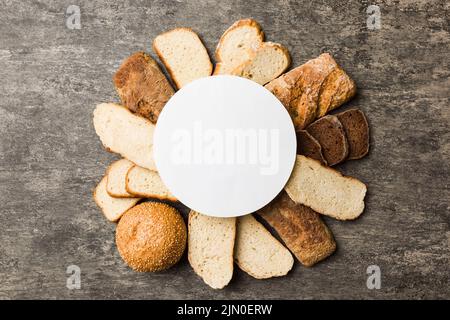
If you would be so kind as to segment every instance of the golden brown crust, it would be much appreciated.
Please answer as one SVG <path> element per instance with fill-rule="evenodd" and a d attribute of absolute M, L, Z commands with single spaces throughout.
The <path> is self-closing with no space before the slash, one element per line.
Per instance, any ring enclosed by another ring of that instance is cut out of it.
<path fill-rule="evenodd" d="M 257 21 L 253 19 L 249 18 L 245 19 L 242 19 L 235 22 L 223 33 L 216 48 L 215 53 L 215 57 L 218 65 L 219 64 L 221 63 L 222 59 L 220 55 L 220 48 L 222 45 L 224 40 L 228 34 L 229 33 L 235 29 L 244 26 L 254 27 L 256 29 L 262 43 L 264 40 L 264 32 L 263 32 L 261 27 Z M 217 74 L 215 69 L 213 74 Z M 216 68 L 217 70 L 217 66 L 216 64 Z"/>
<path fill-rule="evenodd" d="M 333 253 L 337 247 L 331 232 L 316 212 L 306 206 L 293 202 L 285 192 L 282 192 L 273 202 L 261 210 L 257 212 L 268 224 L 272 226 L 288 247 L 302 264 L 309 267 L 324 259 Z"/>
<path fill-rule="evenodd" d="M 155 43 L 156 41 L 156 37 L 152 44 L 152 47 L 155 52 L 158 56 L 161 61 L 164 65 L 172 80 L 175 84 L 178 89 L 179 89 L 183 86 L 182 85 L 177 79 L 174 73 L 174 71 L 170 66 Z M 191 29 L 191 28 L 184 27 L 180 27 L 165 32 L 159 35 L 158 36 L 158 37 L 166 35 L 173 32 L 182 30 L 187 31 L 191 33 L 196 37 L 197 37 L 201 44 L 205 54 L 208 56 L 209 64 L 209 75 L 211 75 L 213 71 L 213 66 L 207 50 L 198 34 Z"/>
<path fill-rule="evenodd" d="M 129 187 L 129 181 L 128 176 L 129 172 L 137 165 L 130 167 L 127 172 L 125 181 L 125 185 L 126 191 L 132 195 L 132 197 L 152 198 L 155 199 L 171 201 L 176 202 L 178 201 L 178 199 L 172 196 L 168 196 L 166 197 L 154 194 L 147 193 L 143 193 L 133 192 Z"/>
<path fill-rule="evenodd" d="M 182 218 L 178 211 L 174 208 L 164 203 L 152 202 L 144 202 L 127 211 L 120 220 L 117 226 L 116 233 L 116 244 L 119 252 L 124 261 L 134 270 L 144 272 L 154 272 L 164 270 L 169 268 L 178 262 L 185 250 L 187 235 L 186 227 Z"/>
<path fill-rule="evenodd" d="M 114 76 L 114 83 L 123 105 L 132 111 L 148 119 L 155 124 L 161 111 L 167 102 L 174 93 L 174 91 L 169 82 L 161 71 L 157 63 L 147 54 L 143 52 L 137 52 L 126 58 Z"/>

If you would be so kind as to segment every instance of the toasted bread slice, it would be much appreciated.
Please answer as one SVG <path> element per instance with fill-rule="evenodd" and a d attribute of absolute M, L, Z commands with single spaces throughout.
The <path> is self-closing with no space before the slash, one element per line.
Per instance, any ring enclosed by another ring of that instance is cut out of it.
<path fill-rule="evenodd" d="M 364 198 L 366 194 L 367 188 L 365 184 L 355 178 L 344 176 L 339 172 L 329 167 L 321 165 L 319 161 L 305 157 L 301 155 L 297 155 L 296 162 L 291 176 L 285 188 L 290 198 L 297 203 L 303 204 L 311 208 L 317 212 L 334 218 L 340 220 L 351 220 L 356 218 L 364 211 Z"/>
<path fill-rule="evenodd" d="M 93 119 L 95 130 L 105 148 L 109 151 L 117 153 L 123 157 L 140 166 L 152 170 L 157 170 L 154 162 L 152 149 L 154 126 L 149 120 L 131 113 L 127 108 L 113 103 L 103 103 L 96 106 Z"/>
<path fill-rule="evenodd" d="M 107 191 L 109 195 L 113 197 L 126 198 L 131 198 L 135 197 L 135 196 L 127 192 L 125 185 L 126 180 L 126 176 L 129 169 L 135 165 L 132 162 L 126 159 L 121 159 L 116 161 L 110 165 L 107 171 Z"/>
<path fill-rule="evenodd" d="M 231 280 L 233 273 L 233 250 L 235 241 L 236 229 L 236 218 L 220 218 L 203 215 L 192 210 L 189 215 L 188 232 L 188 259 L 196 274 L 200 276 L 206 284 L 215 289 L 220 289 L 226 286 Z"/>
<path fill-rule="evenodd" d="M 154 40 L 153 45 L 154 50 L 157 54 L 171 76 L 177 87 L 180 88 L 192 81 L 200 78 L 210 76 L 212 72 L 213 67 L 206 49 L 197 34 L 192 30 L 188 28 L 177 28 L 157 36 Z"/>
<path fill-rule="evenodd" d="M 118 221 L 123 214 L 129 209 L 133 207 L 141 198 L 115 198 L 110 196 L 107 192 L 106 185 L 107 187 L 107 178 L 105 175 L 95 189 L 93 196 L 96 203 L 101 209 L 105 217 L 110 221 L 114 222 Z"/>
<path fill-rule="evenodd" d="M 149 170 L 138 166 L 132 166 L 128 171 L 126 175 L 126 185 L 125 185 L 127 192 L 135 196 L 147 198 L 157 198 L 163 200 L 168 200 L 175 201 L 177 200 L 164 185 L 159 175 L 156 171 Z"/>
<path fill-rule="evenodd" d="M 264 42 L 256 51 L 253 57 L 236 68 L 231 74 L 247 78 L 263 85 L 280 76 L 289 66 L 291 62 L 290 56 L 288 50 L 280 44 L 271 42 Z"/>
<path fill-rule="evenodd" d="M 273 277 L 284 276 L 292 269 L 294 260 L 291 253 L 276 239 L 271 235 L 269 231 L 250 214 L 237 218 L 237 224 L 236 241 L 234 251 L 234 256 L 236 264 L 244 271 L 256 279 L 265 279 Z"/>
<path fill-rule="evenodd" d="M 237 67 L 251 59 L 264 40 L 264 34 L 258 22 L 252 19 L 243 19 L 236 22 L 226 30 L 221 37 L 215 52 L 215 55 L 217 63 L 214 71 L 214 75 L 223 74 L 231 74 Z"/>

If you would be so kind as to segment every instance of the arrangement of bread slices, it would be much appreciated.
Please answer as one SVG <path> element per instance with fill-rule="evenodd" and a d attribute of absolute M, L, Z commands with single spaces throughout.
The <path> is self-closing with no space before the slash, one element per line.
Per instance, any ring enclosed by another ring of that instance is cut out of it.
<path fill-rule="evenodd" d="M 369 153 L 369 126 L 364 113 L 356 108 L 333 114 L 329 113 L 354 97 L 356 90 L 355 84 L 328 52 L 288 71 L 291 63 L 289 52 L 283 45 L 265 40 L 261 26 L 253 19 L 244 19 L 236 22 L 225 31 L 218 43 L 213 64 L 199 36 L 189 28 L 178 28 L 159 35 L 154 39 L 153 48 L 171 78 L 167 79 L 156 61 L 146 52 L 137 52 L 125 59 L 113 78 L 121 103 L 102 103 L 96 106 L 93 119 L 95 130 L 106 150 L 118 154 L 121 158 L 110 165 L 94 191 L 95 202 L 109 221 L 118 222 L 116 230 L 116 244 L 122 258 L 133 270 L 152 272 L 164 270 L 179 262 L 187 246 L 189 263 L 206 284 L 215 289 L 224 288 L 232 279 L 235 265 L 257 280 L 283 276 L 290 271 L 296 259 L 306 267 L 310 267 L 331 255 L 336 250 L 336 243 L 330 230 L 322 219 L 321 214 L 339 220 L 357 219 L 363 211 L 367 186 L 355 178 L 344 176 L 332 167 L 346 160 L 360 159 Z M 153 160 L 152 147 L 152 136 L 159 114 L 175 91 L 193 80 L 219 74 L 228 74 L 247 78 L 264 86 L 278 98 L 290 114 L 297 132 L 297 159 L 291 176 L 283 191 L 268 205 L 255 213 L 237 218 L 218 218 L 191 211 L 186 225 L 181 214 L 169 204 L 177 201 L 160 179 Z"/>

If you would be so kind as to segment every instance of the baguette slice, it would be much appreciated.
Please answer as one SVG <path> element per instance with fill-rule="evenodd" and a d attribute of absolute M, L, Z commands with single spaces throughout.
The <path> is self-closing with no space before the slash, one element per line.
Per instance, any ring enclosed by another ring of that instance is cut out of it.
<path fill-rule="evenodd" d="M 264 40 L 264 34 L 258 22 L 252 19 L 243 19 L 238 21 L 237 21 L 225 31 L 221 37 L 215 52 L 215 55 L 217 63 L 214 71 L 214 75 L 223 74 L 231 74 L 237 67 L 251 59 Z"/>
<path fill-rule="evenodd" d="M 174 93 L 174 91 L 169 82 L 160 69 L 156 61 L 147 54 L 143 52 L 136 52 L 126 59 L 115 74 L 113 79 L 117 91 L 121 99 L 123 105 L 132 111 L 149 119 L 152 123 L 156 123 L 158 116 L 166 103 Z"/>
<path fill-rule="evenodd" d="M 177 87 L 180 88 L 192 81 L 200 78 L 210 76 L 212 72 L 213 67 L 206 49 L 197 34 L 192 30 L 188 28 L 176 28 L 176 29 L 166 32 L 158 36 L 154 39 L 153 46 L 154 50 L 157 54 L 171 76 Z"/>
<path fill-rule="evenodd" d="M 133 114 L 126 108 L 116 104 L 110 103 L 103 103 L 96 106 L 93 119 L 95 130 L 105 148 L 109 151 L 117 153 L 123 157 L 140 166 L 152 170 L 156 170 L 153 158 L 153 150 L 152 152 L 154 126 L 149 120 Z"/>
<path fill-rule="evenodd" d="M 336 245 L 332 233 L 317 213 L 310 208 L 301 204 L 297 204 L 290 199 L 286 192 L 282 192 L 272 203 L 257 212 L 277 233 L 291 251 L 303 265 L 310 267 L 329 256 L 335 251 Z"/>
<path fill-rule="evenodd" d="M 366 118 L 364 114 L 361 110 L 357 109 L 351 109 L 346 111 L 336 114 L 337 117 L 342 124 L 344 128 L 347 138 L 349 145 L 349 154 L 347 159 L 359 159 L 365 156 L 369 151 L 369 126 Z"/>
<path fill-rule="evenodd" d="M 297 203 L 303 204 L 311 208 L 316 212 L 341 220 L 349 220 L 357 218 L 364 211 L 364 199 L 367 189 L 365 185 L 355 178 L 343 176 L 341 173 L 329 167 L 323 166 L 317 161 L 298 154 L 296 162 L 291 176 L 285 188 L 290 198 Z"/>
<path fill-rule="evenodd" d="M 114 222 L 118 221 L 123 214 L 129 209 L 136 205 L 140 198 L 115 198 L 110 196 L 107 192 L 106 185 L 107 187 L 107 178 L 105 175 L 95 189 L 93 194 L 94 200 L 101 209 L 105 217 L 110 221 Z"/>
<path fill-rule="evenodd" d="M 126 176 L 129 169 L 135 165 L 132 162 L 126 159 L 121 159 L 111 164 L 107 171 L 107 191 L 109 195 L 113 197 L 126 198 L 131 198 L 136 197 L 126 191 L 125 181 L 126 183 Z"/>
<path fill-rule="evenodd" d="M 189 213 L 188 234 L 188 259 L 196 274 L 200 276 L 206 284 L 215 289 L 220 289 L 226 286 L 231 280 L 233 273 L 233 250 L 235 241 L 236 229 L 236 218 L 223 218 L 211 217 L 192 211 Z"/>
<path fill-rule="evenodd" d="M 296 132 L 297 140 L 297 154 L 303 155 L 316 160 L 320 161 L 322 164 L 327 165 L 327 163 L 323 155 L 322 148 L 319 142 L 310 134 L 305 130 L 300 130 Z"/>
<path fill-rule="evenodd" d="M 289 66 L 291 62 L 290 56 L 288 50 L 283 46 L 277 43 L 269 42 L 264 42 L 257 50 L 252 58 L 238 66 L 231 74 L 247 78 L 263 85 L 280 76 Z"/>
<path fill-rule="evenodd" d="M 236 241 L 234 251 L 234 256 L 236 264 L 244 271 L 256 279 L 264 279 L 286 275 L 293 267 L 294 260 L 291 253 L 276 239 L 271 235 L 269 231 L 250 214 L 238 218 L 237 223 Z"/>
<path fill-rule="evenodd" d="M 341 123 L 335 115 L 327 115 L 317 120 L 308 126 L 306 130 L 319 142 L 322 148 L 322 152 L 329 166 L 332 166 L 342 162 L 346 159 L 349 153 L 349 147 L 346 134 Z"/>
<path fill-rule="evenodd" d="M 126 174 L 125 185 L 127 192 L 135 196 L 147 198 L 157 198 L 163 200 L 168 200 L 175 201 L 177 200 L 164 185 L 159 175 L 156 171 L 152 171 L 138 166 L 132 166 Z"/>

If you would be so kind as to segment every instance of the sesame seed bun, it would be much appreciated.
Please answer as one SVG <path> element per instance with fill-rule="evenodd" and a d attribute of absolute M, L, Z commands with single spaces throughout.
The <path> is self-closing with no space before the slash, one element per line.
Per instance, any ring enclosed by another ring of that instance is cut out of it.
<path fill-rule="evenodd" d="M 164 203 L 150 202 L 144 202 L 130 209 L 123 215 L 118 224 L 116 230 L 116 244 L 119 252 L 123 260 L 134 270 L 144 272 L 154 272 L 168 269 L 179 261 L 185 249 L 187 234 L 185 224 L 179 212 L 174 208 Z"/>

